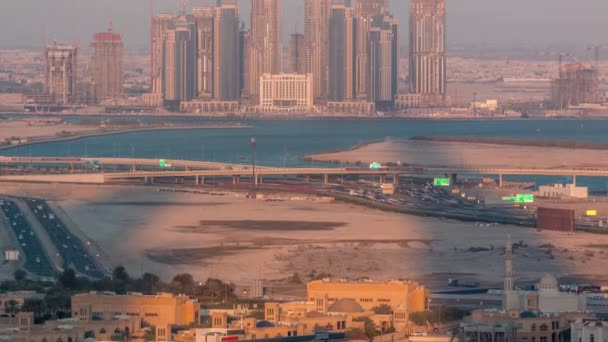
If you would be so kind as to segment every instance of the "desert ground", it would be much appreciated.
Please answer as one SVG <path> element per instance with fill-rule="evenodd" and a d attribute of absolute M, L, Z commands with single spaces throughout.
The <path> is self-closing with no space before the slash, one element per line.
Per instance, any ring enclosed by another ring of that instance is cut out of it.
<path fill-rule="evenodd" d="M 564 148 L 537 146 L 520 146 L 498 145 L 483 143 L 449 142 L 402 140 L 388 140 L 369 144 L 350 150 L 330 153 L 315 154 L 307 157 L 317 161 L 322 161 L 350 163 L 360 162 L 366 164 L 373 162 L 390 163 L 398 163 L 431 167 L 458 167 L 505 168 L 604 168 L 608 166 L 608 150 L 603 150 Z"/>
<path fill-rule="evenodd" d="M 570 235 L 511 226 L 480 227 L 475 224 L 389 213 L 338 202 L 323 203 L 304 200 L 268 201 L 246 199 L 242 192 L 216 192 L 209 194 L 163 192 L 155 186 L 102 186 L 26 184 L 5 183 L 0 185 L 1 193 L 14 195 L 44 197 L 65 210 L 81 231 L 104 251 L 108 266 L 124 265 L 134 276 L 143 272 L 154 272 L 167 279 L 180 272 L 191 272 L 197 280 L 216 277 L 242 284 L 254 279 L 278 280 L 299 273 L 304 280 L 312 272 L 350 278 L 367 277 L 378 279 L 398 278 L 419 280 L 432 287 L 444 287 L 446 278 L 453 277 L 480 281 L 486 284 L 500 284 L 503 271 L 503 252 L 509 234 L 515 244 L 514 263 L 518 281 L 523 282 L 535 281 L 547 272 L 568 279 L 590 279 L 601 282 L 608 281 L 605 269 L 605 258 L 608 254 L 608 235 L 596 235 L 581 233 Z"/>
<path fill-rule="evenodd" d="M 73 134 L 80 133 L 89 133 L 98 130 L 98 127 L 92 126 L 86 126 L 70 124 L 54 123 L 46 123 L 34 124 L 26 120 L 10 120 L 6 121 L 0 121 L 0 141 L 14 137 L 24 140 L 29 140 L 43 138 L 53 138 L 57 136 L 57 134 L 64 132 L 69 132 Z"/>

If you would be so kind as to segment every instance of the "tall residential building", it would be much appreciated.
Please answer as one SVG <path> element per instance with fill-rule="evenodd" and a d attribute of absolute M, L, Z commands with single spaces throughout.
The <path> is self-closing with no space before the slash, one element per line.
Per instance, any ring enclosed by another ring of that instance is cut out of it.
<path fill-rule="evenodd" d="M 329 28 L 329 68 L 328 83 L 329 81 L 328 98 L 331 101 L 346 101 L 355 99 L 355 37 L 354 14 L 349 2 L 336 3 L 332 4 Z"/>
<path fill-rule="evenodd" d="M 164 91 L 164 101 L 167 103 L 178 103 L 184 101 L 188 101 L 196 97 L 197 93 L 197 35 L 196 24 L 193 17 L 189 15 L 182 15 L 171 24 L 164 40 L 164 71 L 163 75 Z"/>
<path fill-rule="evenodd" d="M 240 18 L 239 9 L 235 0 L 219 0 L 215 9 L 214 44 L 214 84 L 213 99 L 223 101 L 238 101 L 241 94 L 241 89 L 240 85 L 241 81 L 240 68 L 241 53 L 240 48 L 240 27 L 239 29 Z"/>
<path fill-rule="evenodd" d="M 388 0 L 366 0 L 356 2 L 355 15 L 355 59 L 354 63 L 355 73 L 355 92 L 357 100 L 369 100 L 369 75 L 369 38 L 370 32 L 374 18 L 380 15 L 388 10 Z"/>
<path fill-rule="evenodd" d="M 53 97 L 53 101 L 60 104 L 65 104 L 69 103 L 71 97 L 76 94 L 77 53 L 77 47 L 72 45 L 61 45 L 55 44 L 47 47 L 45 53 L 46 65 L 45 80 L 46 78 L 45 92 Z"/>
<path fill-rule="evenodd" d="M 300 33 L 295 33 L 290 35 L 289 46 L 289 54 L 288 71 L 292 73 L 296 73 L 301 74 L 305 72 L 305 66 L 304 62 L 305 58 L 304 35 Z"/>
<path fill-rule="evenodd" d="M 446 58 L 446 0 L 411 0 L 410 5 L 409 73 L 410 87 L 410 92 L 433 98 L 434 105 L 440 100 L 444 104 L 447 85 Z"/>
<path fill-rule="evenodd" d="M 371 18 L 381 14 L 388 10 L 389 7 L 388 0 L 359 0 L 356 4 L 356 10 L 359 16 Z"/>
<path fill-rule="evenodd" d="M 369 59 L 368 86 L 369 100 L 376 103 L 377 108 L 393 108 L 395 97 L 397 95 L 398 87 L 399 43 L 399 22 L 389 14 L 384 14 L 375 17 L 369 35 Z"/>
<path fill-rule="evenodd" d="M 582 103 L 596 103 L 600 101 L 598 85 L 598 70 L 595 68 L 587 67 L 579 62 L 565 65 L 560 71 L 558 78 L 552 81 L 552 101 L 555 108 L 568 108 L 569 106 L 578 105 Z"/>
<path fill-rule="evenodd" d="M 305 60 L 305 73 L 312 74 L 313 84 L 313 91 L 315 103 L 322 103 L 326 101 L 328 96 L 328 80 L 329 66 L 328 60 L 329 38 L 329 19 L 331 8 L 331 0 L 304 0 L 304 27 L 305 33 L 304 33 L 306 57 Z"/>
<path fill-rule="evenodd" d="M 176 19 L 176 16 L 172 14 L 162 14 L 152 19 L 151 46 L 151 81 L 152 93 L 162 97 L 164 90 L 163 80 L 164 60 L 164 44 L 167 32 L 175 19 Z"/>
<path fill-rule="evenodd" d="M 215 9 L 210 6 L 205 8 L 193 8 L 193 14 L 197 28 L 197 69 L 198 73 L 197 78 L 197 96 L 203 98 L 209 98 L 213 97 L 214 47 Z"/>
<path fill-rule="evenodd" d="M 259 93 L 259 85 L 261 76 L 266 73 L 275 74 L 281 73 L 282 69 L 282 0 L 251 0 L 250 42 L 249 49 L 249 83 L 246 88 L 252 97 L 256 97 Z"/>
<path fill-rule="evenodd" d="M 92 63 L 94 88 L 96 101 L 101 101 L 109 99 L 116 99 L 121 97 L 123 93 L 123 43 L 121 34 L 113 32 L 111 25 L 107 32 L 96 33 L 93 37 L 93 41 L 91 45 L 93 49 Z"/>

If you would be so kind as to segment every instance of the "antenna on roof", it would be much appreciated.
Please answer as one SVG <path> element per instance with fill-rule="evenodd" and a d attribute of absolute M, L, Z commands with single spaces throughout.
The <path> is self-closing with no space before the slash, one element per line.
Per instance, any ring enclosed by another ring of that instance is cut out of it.
<path fill-rule="evenodd" d="M 113 24 L 112 17 L 110 17 L 109 20 L 108 32 L 112 32 L 113 30 Z"/>

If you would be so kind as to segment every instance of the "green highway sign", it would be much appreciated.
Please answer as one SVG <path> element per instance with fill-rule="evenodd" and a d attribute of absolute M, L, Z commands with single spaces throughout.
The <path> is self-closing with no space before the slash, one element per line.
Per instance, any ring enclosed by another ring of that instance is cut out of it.
<path fill-rule="evenodd" d="M 507 201 L 518 203 L 533 203 L 534 201 L 534 195 L 532 194 L 516 194 L 518 195 L 510 196 L 506 196 L 502 198 L 502 200 Z"/>
<path fill-rule="evenodd" d="M 381 169 L 382 167 L 382 165 L 381 164 L 377 162 L 374 162 L 370 164 L 370 169 Z"/>
<path fill-rule="evenodd" d="M 159 166 L 162 167 L 166 167 L 167 165 L 166 160 L 164 159 L 160 159 L 159 162 Z"/>
<path fill-rule="evenodd" d="M 439 187 L 445 187 L 450 186 L 450 179 L 448 178 L 435 178 L 434 181 L 434 186 Z"/>

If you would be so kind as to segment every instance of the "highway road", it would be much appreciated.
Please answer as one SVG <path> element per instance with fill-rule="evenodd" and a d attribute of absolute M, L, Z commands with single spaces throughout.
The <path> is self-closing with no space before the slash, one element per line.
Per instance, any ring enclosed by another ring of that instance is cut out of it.
<path fill-rule="evenodd" d="M 26 202 L 36 217 L 40 222 L 56 247 L 63 260 L 63 269 L 72 268 L 77 272 L 95 279 L 103 278 L 106 275 L 96 260 L 97 256 L 90 254 L 89 250 L 82 244 L 86 243 L 76 237 L 66 226 L 50 207 L 46 201 L 37 199 L 27 199 Z"/>
<path fill-rule="evenodd" d="M 0 204 L 4 217 L 7 226 L 10 226 L 18 240 L 21 256 L 25 259 L 24 266 L 25 270 L 39 277 L 51 278 L 55 276 L 54 270 L 43 248 L 39 238 L 25 218 L 24 214 L 13 200 L 1 199 Z"/>

